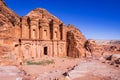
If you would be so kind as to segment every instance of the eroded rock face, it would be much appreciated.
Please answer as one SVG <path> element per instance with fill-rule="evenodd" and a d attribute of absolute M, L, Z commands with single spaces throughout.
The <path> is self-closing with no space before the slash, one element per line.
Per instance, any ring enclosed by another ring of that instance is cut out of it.
<path fill-rule="evenodd" d="M 86 41 L 86 40 L 83 34 L 76 28 L 74 26 L 70 24 L 69 26 L 68 24 L 67 38 L 67 49 L 68 51 L 67 52 L 69 57 L 75 57 L 73 58 L 84 57 L 85 55 L 85 50 L 84 45 Z"/>
<path fill-rule="evenodd" d="M 85 44 L 85 46 L 86 50 L 92 53 L 95 51 L 95 48 L 97 44 L 96 43 L 94 40 L 87 40 Z"/>
<path fill-rule="evenodd" d="M 91 56 L 101 56 L 103 52 L 103 48 L 97 44 L 95 40 L 90 39 L 86 41 L 85 46 L 86 50 L 91 53 Z M 86 54 L 87 56 L 87 53 Z"/>
<path fill-rule="evenodd" d="M 120 52 L 120 45 L 114 44 L 115 45 L 108 44 L 106 45 L 101 45 L 103 48 L 104 52 L 106 52 L 114 54 L 119 54 Z"/>
<path fill-rule="evenodd" d="M 119 42 L 120 42 L 119 40 L 96 40 L 90 39 L 86 41 L 85 46 L 86 49 L 88 53 L 86 53 L 87 56 L 89 52 L 91 56 L 102 56 L 106 54 L 117 54 L 115 53 L 119 54 L 120 52 L 120 46 Z"/>
<path fill-rule="evenodd" d="M 120 52 L 120 41 L 118 40 L 95 40 L 98 45 L 102 47 L 103 47 L 103 51 L 109 53 L 115 54 L 119 54 Z"/>
<path fill-rule="evenodd" d="M 0 38 L 4 37 L 2 38 L 7 37 L 13 37 L 13 33 L 14 34 L 13 32 L 16 25 L 17 27 L 19 24 L 19 16 L 12 11 L 12 10 L 7 7 L 3 0 L 0 0 Z"/>
<path fill-rule="evenodd" d="M 4 1 L 5 0 L 0 0 L 0 58 L 4 59 L 8 60 L 7 59 L 11 57 L 12 56 L 10 56 L 14 49 L 13 50 L 14 46 L 14 42 L 18 41 L 19 35 L 17 35 L 21 33 L 19 31 L 20 29 L 19 24 L 19 20 L 20 20 L 18 15 L 14 13 L 11 9 L 8 8 Z M 3 61 L 4 63 L 6 62 L 4 61 Z"/>

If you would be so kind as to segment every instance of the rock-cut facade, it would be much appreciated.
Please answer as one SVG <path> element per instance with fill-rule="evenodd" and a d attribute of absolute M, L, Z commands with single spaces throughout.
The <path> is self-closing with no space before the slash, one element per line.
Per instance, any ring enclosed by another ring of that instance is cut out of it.
<path fill-rule="evenodd" d="M 27 15 L 29 16 L 27 16 L 21 17 L 20 20 L 20 34 L 19 43 L 20 44 L 16 45 L 16 52 L 21 52 L 20 53 L 20 55 L 25 59 L 42 58 L 40 57 L 49 56 L 54 57 L 54 56 L 58 57 L 62 57 L 66 56 L 66 27 L 63 23 L 58 20 L 53 19 L 48 17 L 49 16 L 45 16 L 42 14 L 38 14 L 36 15 L 31 13 Z M 45 11 L 42 9 L 36 9 L 38 10 L 33 10 L 36 11 Z M 18 50 L 19 48 L 19 51 Z"/>

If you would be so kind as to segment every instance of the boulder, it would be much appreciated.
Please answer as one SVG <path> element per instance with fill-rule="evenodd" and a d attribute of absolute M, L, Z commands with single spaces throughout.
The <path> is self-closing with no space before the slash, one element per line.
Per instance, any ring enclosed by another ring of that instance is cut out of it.
<path fill-rule="evenodd" d="M 97 44 L 95 40 L 89 39 L 88 39 L 85 44 L 85 47 L 87 51 L 91 53 L 91 56 L 101 56 L 103 52 L 103 51 L 102 47 Z M 86 53 L 86 55 L 87 55 L 87 54 Z"/>
<path fill-rule="evenodd" d="M 120 54 L 104 54 L 102 57 L 101 56 L 99 60 L 104 63 L 109 63 L 111 65 L 116 65 L 114 66 L 119 67 L 120 65 Z"/>
<path fill-rule="evenodd" d="M 113 54 L 111 60 L 113 62 L 116 64 L 120 64 L 120 54 Z"/>

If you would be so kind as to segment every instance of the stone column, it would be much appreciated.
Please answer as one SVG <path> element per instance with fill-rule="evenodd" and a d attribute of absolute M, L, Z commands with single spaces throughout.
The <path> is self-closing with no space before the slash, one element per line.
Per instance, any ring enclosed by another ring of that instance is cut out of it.
<path fill-rule="evenodd" d="M 40 20 L 40 25 L 41 29 L 40 27 L 41 35 L 41 39 L 44 40 L 50 40 L 50 27 L 49 29 L 50 25 L 49 27 L 49 22 L 45 17 Z"/>
<path fill-rule="evenodd" d="M 60 40 L 60 33 L 59 24 L 57 22 L 53 21 L 53 40 Z"/>
<path fill-rule="evenodd" d="M 51 57 L 52 57 L 53 51 L 52 47 L 53 49 L 52 45 L 52 42 L 51 41 L 49 46 L 51 47 L 49 47 L 50 51 L 49 52 Z"/>
<path fill-rule="evenodd" d="M 36 20 L 32 19 L 31 22 L 31 26 L 30 30 L 31 34 L 31 39 L 39 39 L 39 29 L 38 20 Z"/>
<path fill-rule="evenodd" d="M 52 56 L 57 57 L 58 55 L 58 50 L 57 41 L 54 41 L 53 44 L 53 53 L 54 55 Z"/>
<path fill-rule="evenodd" d="M 62 27 L 62 40 L 66 41 L 66 35 L 67 37 L 66 30 L 66 26 L 64 24 Z"/>

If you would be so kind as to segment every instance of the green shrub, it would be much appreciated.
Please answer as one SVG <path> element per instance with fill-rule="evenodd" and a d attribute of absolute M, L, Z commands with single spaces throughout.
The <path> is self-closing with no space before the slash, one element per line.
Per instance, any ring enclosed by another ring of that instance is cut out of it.
<path fill-rule="evenodd" d="M 55 63 L 54 60 L 41 60 L 43 61 L 35 62 L 31 61 L 27 61 L 27 65 L 41 65 L 54 64 Z"/>

